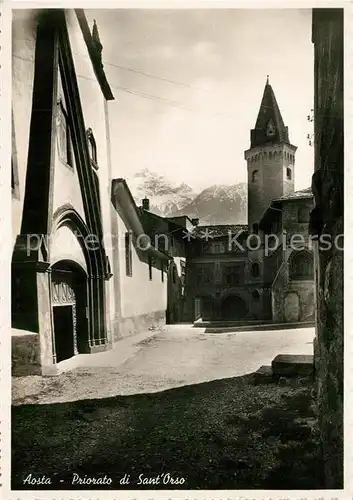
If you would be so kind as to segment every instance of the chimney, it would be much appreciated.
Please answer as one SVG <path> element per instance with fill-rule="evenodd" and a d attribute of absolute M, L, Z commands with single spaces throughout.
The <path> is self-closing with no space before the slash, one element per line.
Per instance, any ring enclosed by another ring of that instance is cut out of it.
<path fill-rule="evenodd" d="M 148 198 L 146 196 L 142 201 L 142 209 L 145 210 L 149 211 L 150 209 L 150 202 Z"/>
<path fill-rule="evenodd" d="M 199 224 L 199 218 L 195 218 L 191 219 L 191 221 L 193 225 L 194 226 L 198 226 Z"/>

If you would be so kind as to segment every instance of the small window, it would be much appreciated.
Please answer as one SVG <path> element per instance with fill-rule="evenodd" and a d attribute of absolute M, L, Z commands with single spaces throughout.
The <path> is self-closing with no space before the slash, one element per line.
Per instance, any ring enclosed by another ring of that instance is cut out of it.
<path fill-rule="evenodd" d="M 58 142 L 59 154 L 60 158 L 66 165 L 73 166 L 73 157 L 71 140 L 70 133 L 70 129 L 68 120 L 68 116 L 61 102 L 59 102 L 57 109 L 57 130 Z"/>
<path fill-rule="evenodd" d="M 131 232 L 126 232 L 125 235 L 125 250 L 126 270 L 126 275 L 130 277 L 132 276 L 132 237 Z"/>
<path fill-rule="evenodd" d="M 91 162 L 93 166 L 97 167 L 97 151 L 95 139 L 91 128 L 90 127 L 87 131 L 87 138 L 89 154 Z"/>
<path fill-rule="evenodd" d="M 301 223 L 308 223 L 310 218 L 310 211 L 308 207 L 301 207 L 298 212 L 298 221 Z"/>
<path fill-rule="evenodd" d="M 260 270 L 259 269 L 259 265 L 258 263 L 254 263 L 251 268 L 251 273 L 253 277 L 258 277 L 259 275 Z"/>
<path fill-rule="evenodd" d="M 290 180 L 292 179 L 292 173 L 291 168 L 287 167 L 286 170 L 287 179 Z"/>
<path fill-rule="evenodd" d="M 149 255 L 148 257 L 148 261 L 149 273 L 149 280 L 152 281 L 152 259 Z"/>
<path fill-rule="evenodd" d="M 254 170 L 252 174 L 252 183 L 254 183 L 258 182 L 259 178 L 259 174 L 258 170 Z"/>

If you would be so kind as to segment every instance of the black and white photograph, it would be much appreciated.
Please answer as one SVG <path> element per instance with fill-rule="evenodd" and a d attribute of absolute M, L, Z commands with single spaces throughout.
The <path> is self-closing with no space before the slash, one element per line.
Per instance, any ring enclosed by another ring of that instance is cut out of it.
<path fill-rule="evenodd" d="M 137 496 L 148 490 L 173 490 L 177 498 L 195 498 L 185 490 L 213 490 L 213 499 L 241 490 L 256 496 L 256 490 L 297 494 L 301 491 L 331 491 L 330 500 L 347 487 L 344 462 L 344 263 L 345 75 L 348 67 L 345 57 L 346 6 L 316 6 L 302 4 L 267 8 L 264 1 L 256 7 L 169 4 L 160 7 L 122 6 L 77 8 L 73 6 L 12 6 L 10 99 L 11 161 L 11 253 L 9 260 L 11 283 L 11 363 L 11 442 L 9 487 L 20 499 L 27 489 L 33 498 L 78 497 L 81 490 L 104 499 L 104 490 Z"/>

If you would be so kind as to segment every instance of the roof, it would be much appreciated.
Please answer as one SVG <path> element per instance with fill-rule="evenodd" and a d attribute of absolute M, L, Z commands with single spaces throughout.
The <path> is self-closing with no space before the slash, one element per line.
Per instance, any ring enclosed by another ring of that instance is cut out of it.
<path fill-rule="evenodd" d="M 311 198 L 313 197 L 312 189 L 313 188 L 309 187 L 302 190 L 299 190 L 294 192 L 289 195 L 283 196 L 275 199 L 272 201 L 282 201 L 298 199 Z"/>
<path fill-rule="evenodd" d="M 92 33 L 91 32 L 83 9 L 75 9 L 76 15 L 84 38 L 95 74 L 104 96 L 106 100 L 114 100 L 114 98 L 103 68 L 101 52 L 103 47 L 99 39 L 97 24 L 94 22 Z"/>
<path fill-rule="evenodd" d="M 125 224 L 127 224 L 136 236 L 141 238 L 142 247 L 146 246 L 146 251 L 156 258 L 160 258 L 168 260 L 172 259 L 172 257 L 166 253 L 154 247 L 151 242 L 148 236 L 145 232 L 143 222 L 141 216 L 141 212 L 137 206 L 125 179 L 119 178 L 112 180 L 111 189 L 111 200 L 115 209 L 123 219 Z"/>
<path fill-rule="evenodd" d="M 282 142 L 290 144 L 288 132 L 288 127 L 285 126 L 276 98 L 272 87 L 269 83 L 268 77 L 267 79 L 255 127 L 251 132 L 251 148 L 268 143 L 282 143 Z M 270 122 L 274 127 L 273 135 L 269 136 L 267 131 Z"/>
<path fill-rule="evenodd" d="M 176 230 L 181 230 L 179 231 L 185 230 L 184 226 L 175 221 L 170 218 L 166 217 L 164 217 L 141 207 L 139 207 L 139 210 L 143 218 L 144 216 L 153 218 L 158 219 L 167 223 L 169 227 L 174 228 L 174 232 Z"/>
<path fill-rule="evenodd" d="M 266 225 L 271 220 L 282 211 L 280 207 L 282 202 L 287 201 L 306 199 L 310 199 L 314 197 L 313 196 L 311 186 L 302 190 L 295 191 L 289 195 L 280 197 L 276 199 L 272 200 L 271 204 L 264 213 L 260 221 L 259 225 L 260 229 L 265 229 Z"/>
<path fill-rule="evenodd" d="M 194 228 L 192 234 L 197 237 L 204 238 L 206 233 L 211 238 L 228 237 L 230 231 L 233 235 L 241 231 L 248 231 L 248 225 L 239 224 L 231 225 L 227 225 L 200 225 Z"/>

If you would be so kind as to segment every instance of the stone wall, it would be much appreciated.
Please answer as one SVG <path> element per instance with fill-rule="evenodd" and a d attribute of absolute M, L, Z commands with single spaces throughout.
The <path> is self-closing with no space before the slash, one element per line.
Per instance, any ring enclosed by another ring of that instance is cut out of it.
<path fill-rule="evenodd" d="M 315 106 L 314 110 L 315 140 L 315 171 L 312 182 L 315 201 L 315 207 L 311 215 L 310 232 L 314 236 L 328 235 L 333 243 L 337 236 L 343 234 L 343 181 L 344 153 L 343 132 L 343 9 L 313 9 L 313 37 L 315 60 Z M 336 244 L 327 249 L 320 248 L 319 243 L 316 273 L 318 277 L 317 296 L 317 336 L 315 344 L 316 370 L 317 404 L 325 469 L 324 474 L 327 489 L 343 488 L 343 252 Z M 338 244 L 342 247 L 343 242 L 341 237 Z"/>

